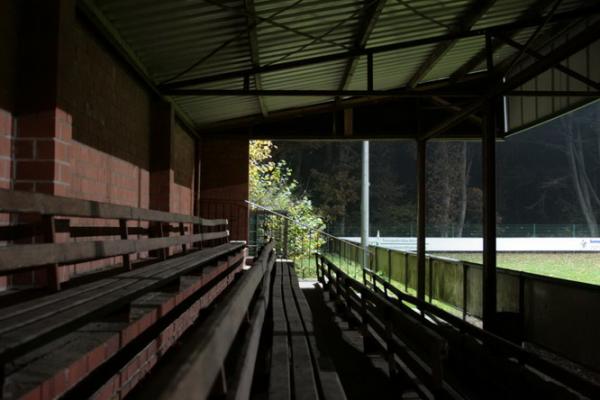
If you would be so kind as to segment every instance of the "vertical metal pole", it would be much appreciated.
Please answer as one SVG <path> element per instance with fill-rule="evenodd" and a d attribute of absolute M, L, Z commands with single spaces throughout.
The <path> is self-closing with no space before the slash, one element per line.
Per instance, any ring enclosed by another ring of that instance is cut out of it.
<path fill-rule="evenodd" d="M 495 117 L 495 99 L 491 98 L 487 106 L 482 143 L 483 177 L 483 262 L 482 312 L 483 328 L 487 330 L 493 330 L 496 310 L 496 196 L 495 159 L 496 122 Z M 487 34 L 486 39 L 488 73 L 490 77 L 490 84 L 494 84 L 493 69 L 493 52 L 491 44 L 491 37 Z"/>
<path fill-rule="evenodd" d="M 283 218 L 283 256 L 287 261 L 288 255 L 288 248 L 289 242 L 288 244 L 289 236 L 289 231 L 290 227 L 289 222 L 287 218 Z"/>
<path fill-rule="evenodd" d="M 362 174 L 361 197 L 361 244 L 363 248 L 363 258 L 362 263 L 363 269 L 369 267 L 369 253 L 368 249 L 369 227 L 369 141 L 363 141 L 362 148 Z"/>
<path fill-rule="evenodd" d="M 426 141 L 420 139 L 417 143 L 417 296 L 420 300 L 424 300 L 425 294 L 426 264 L 425 251 L 426 227 Z"/>

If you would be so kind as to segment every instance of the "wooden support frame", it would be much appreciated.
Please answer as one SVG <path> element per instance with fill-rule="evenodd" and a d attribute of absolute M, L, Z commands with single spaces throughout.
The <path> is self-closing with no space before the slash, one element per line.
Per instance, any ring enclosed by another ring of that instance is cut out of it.
<path fill-rule="evenodd" d="M 125 219 L 121 219 L 119 220 L 120 230 L 120 236 L 122 240 L 128 240 L 128 233 L 127 220 Z M 130 255 L 125 253 L 122 257 L 123 267 L 127 270 L 131 270 L 132 268 L 131 264 Z"/>
<path fill-rule="evenodd" d="M 426 188 L 426 140 L 419 140 L 417 143 L 417 259 L 417 297 L 423 301 L 425 297 L 426 261 L 426 195 L 427 197 Z"/>
<path fill-rule="evenodd" d="M 166 247 L 181 246 L 187 248 L 194 243 L 212 240 L 228 241 L 227 219 L 209 220 L 191 216 L 164 212 L 48 195 L 37 193 L 22 192 L 0 189 L 0 212 L 13 213 L 42 214 L 42 232 L 45 243 L 19 244 L 7 246 L 0 248 L 0 275 L 28 269 L 42 268 L 51 263 L 49 278 L 55 290 L 60 287 L 54 277 L 59 269 L 58 265 L 118 256 L 123 258 L 123 266 L 127 269 L 131 269 L 130 254 L 152 251 L 157 251 L 162 260 L 167 258 Z M 119 227 L 70 227 L 68 217 L 111 219 L 118 221 Z M 118 235 L 121 240 L 72 241 L 56 243 L 57 232 L 76 232 L 74 237 L 87 236 Z M 203 233 L 185 234 L 184 224 L 189 223 L 203 227 L 223 227 L 219 231 Z M 152 225 L 149 230 L 141 228 L 128 228 L 127 222 L 132 220 L 137 221 L 150 221 Z M 136 234 L 155 236 L 150 238 L 136 239 L 129 239 L 130 229 Z M 181 236 L 168 236 L 172 230 L 178 230 Z M 179 224 L 179 229 L 171 228 L 170 223 Z M 26 231 L 35 232 L 30 226 Z M 56 219 L 56 214 L 62 218 Z"/>
<path fill-rule="evenodd" d="M 48 288 L 53 291 L 59 291 L 61 287 L 60 272 L 60 268 L 58 263 L 54 262 L 49 264 L 47 268 L 46 268 Z M 42 217 L 42 221 L 44 228 L 44 241 L 47 243 L 56 243 L 56 230 L 55 217 L 47 215 Z"/>
<path fill-rule="evenodd" d="M 495 97 L 492 97 L 487 105 L 482 143 L 483 177 L 483 271 L 482 294 L 482 317 L 484 329 L 494 331 L 495 324 L 497 296 L 496 273 L 496 128 Z M 496 84 L 493 61 L 493 51 L 491 47 L 492 39 L 488 35 L 485 40 L 489 50 L 487 60 L 487 65 L 491 86 Z"/>

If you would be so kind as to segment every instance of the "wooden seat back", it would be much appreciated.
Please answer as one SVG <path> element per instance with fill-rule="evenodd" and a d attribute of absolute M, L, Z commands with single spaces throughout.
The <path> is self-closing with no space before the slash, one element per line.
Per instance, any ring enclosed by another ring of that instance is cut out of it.
<path fill-rule="evenodd" d="M 0 212 L 18 216 L 15 224 L 0 228 L 0 240 L 8 244 L 0 249 L 0 276 L 26 270 L 47 268 L 49 286 L 56 290 L 60 289 L 59 266 L 112 257 L 121 257 L 123 266 L 131 270 L 132 254 L 146 256 L 150 251 L 152 256 L 164 259 L 176 245 L 184 252 L 190 248 L 228 243 L 227 219 L 205 219 L 194 216 L 70 198 L 41 194 L 0 189 Z"/>

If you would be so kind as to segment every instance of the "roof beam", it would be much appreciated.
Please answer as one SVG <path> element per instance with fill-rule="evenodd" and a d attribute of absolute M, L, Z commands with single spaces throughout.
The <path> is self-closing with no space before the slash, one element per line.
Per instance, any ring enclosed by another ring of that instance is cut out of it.
<path fill-rule="evenodd" d="M 252 67 L 256 68 L 260 66 L 259 48 L 256 27 L 256 14 L 254 4 L 254 0 L 244 0 L 244 5 L 247 17 L 249 47 Z M 261 114 L 266 117 L 268 114 L 268 109 L 262 96 L 258 96 L 257 99 Z M 254 76 L 255 86 L 258 91 L 263 90 L 262 80 L 260 73 L 255 73 Z"/>
<path fill-rule="evenodd" d="M 299 36 L 308 38 L 320 43 L 324 43 L 345 49 L 348 47 L 344 44 L 340 43 L 321 37 L 316 36 L 312 34 L 292 27 L 286 24 L 281 23 L 275 20 L 275 17 L 280 13 L 286 11 L 289 7 L 285 7 L 279 11 L 277 11 L 272 15 L 268 17 L 259 16 L 255 12 L 251 12 L 246 8 L 244 9 L 243 14 L 254 19 L 256 25 L 266 23 L 286 31 L 291 32 Z M 222 0 L 203 0 L 206 2 L 227 11 L 238 11 L 239 8 L 225 4 Z M 296 2 L 296 4 L 292 4 L 291 8 L 300 3 L 301 0 Z"/>
<path fill-rule="evenodd" d="M 202 132 L 219 132 L 230 129 L 235 129 L 253 126 L 265 122 L 274 122 L 281 121 L 292 118 L 342 110 L 349 108 L 360 106 L 370 106 L 387 104 L 388 103 L 398 101 L 398 97 L 390 96 L 357 96 L 353 97 L 337 97 L 335 101 L 324 101 L 316 104 L 294 107 L 270 112 L 268 117 L 257 114 L 226 120 L 197 125 L 197 129 Z M 425 84 L 416 89 L 417 92 L 424 91 L 431 91 L 431 92 L 444 90 L 459 91 L 469 91 L 471 87 L 481 88 L 482 87 L 478 82 L 486 78 L 484 73 L 472 74 L 457 86 L 448 88 L 448 80 L 441 80 Z M 465 99 L 468 105 L 471 99 Z"/>
<path fill-rule="evenodd" d="M 559 63 L 554 66 L 553 68 L 599 91 L 600 91 L 600 83 L 597 82 Z M 523 51 L 527 54 L 539 60 L 543 58 L 544 55 L 532 49 L 530 49 L 506 36 L 502 35 L 497 35 L 496 38 L 502 41 L 518 50 Z"/>
<path fill-rule="evenodd" d="M 278 89 L 270 90 L 204 89 L 197 89 L 172 89 L 164 92 L 174 96 L 282 96 L 286 97 L 291 96 L 295 97 L 314 96 L 332 97 L 341 96 L 362 96 L 383 97 L 416 98 L 438 96 L 456 98 L 476 98 L 483 95 L 480 93 L 469 91 L 451 91 L 447 90 L 423 91 L 406 91 L 405 89 L 393 90 L 338 90 L 310 89 L 294 90 Z"/>
<path fill-rule="evenodd" d="M 377 0 L 374 4 L 371 1 L 365 0 L 363 6 L 362 17 L 359 23 L 352 49 L 359 50 L 357 49 L 363 50 L 366 46 L 371 33 L 385 5 L 387 0 Z M 353 56 L 355 57 L 350 57 L 345 67 L 339 87 L 342 90 L 346 89 L 349 84 L 357 66 L 360 56 Z"/>
<path fill-rule="evenodd" d="M 486 49 L 482 48 L 481 50 L 465 63 L 450 75 L 450 80 L 455 83 L 461 80 L 470 72 L 479 65 L 486 60 Z M 547 0 L 537 0 L 519 16 L 515 22 L 518 23 L 528 20 L 541 17 L 544 11 L 552 3 Z M 495 40 L 493 40 L 491 49 L 494 53 L 497 50 L 504 44 Z M 514 31 L 511 36 L 515 35 L 519 31 Z M 552 21 L 551 18 L 548 22 Z M 543 21 L 539 22 L 543 24 Z"/>
<path fill-rule="evenodd" d="M 457 33 L 470 31 L 475 24 L 495 2 L 497 0 L 473 0 L 466 10 L 456 23 L 449 27 L 449 33 Z M 418 67 L 417 71 L 413 74 L 408 83 L 408 88 L 414 88 L 434 67 L 443 57 L 456 43 L 459 40 L 457 39 L 440 42 L 431 52 L 425 61 Z"/>
<path fill-rule="evenodd" d="M 527 67 L 504 82 L 500 82 L 493 87 L 485 96 L 483 101 L 479 101 L 465 108 L 462 112 L 438 125 L 423 135 L 420 139 L 430 139 L 457 125 L 496 97 L 506 94 L 524 84 L 594 42 L 600 39 L 600 21 L 596 21 L 584 30 L 576 35 L 541 59 Z"/>
<path fill-rule="evenodd" d="M 424 91 L 418 91 L 402 89 L 398 90 L 333 90 L 313 89 L 291 90 L 282 89 L 266 90 L 236 89 L 173 89 L 166 92 L 170 95 L 175 96 L 223 96 L 236 97 L 240 96 L 301 97 L 356 97 L 360 96 L 375 97 L 413 98 L 434 97 L 465 98 L 475 98 L 482 97 L 484 94 L 474 91 L 450 91 L 446 90 Z M 525 90 L 511 90 L 503 94 L 510 96 L 535 97 L 569 96 L 592 97 L 596 97 L 600 96 L 600 92 L 579 91 Z"/>
<path fill-rule="evenodd" d="M 544 22 L 544 18 L 539 17 L 482 29 L 478 29 L 454 34 L 447 34 L 428 38 L 406 41 L 369 48 L 354 50 L 298 60 L 289 62 L 285 62 L 253 68 L 222 73 L 218 74 L 174 82 L 162 85 L 162 89 L 178 88 L 237 78 L 241 78 L 259 73 L 264 73 L 285 70 L 333 61 L 337 61 L 359 56 L 379 53 L 437 43 L 442 41 L 479 36 L 515 30 L 538 25 Z M 600 3 L 595 5 L 555 14 L 547 22 L 552 22 L 568 20 L 594 15 L 600 13 Z"/>

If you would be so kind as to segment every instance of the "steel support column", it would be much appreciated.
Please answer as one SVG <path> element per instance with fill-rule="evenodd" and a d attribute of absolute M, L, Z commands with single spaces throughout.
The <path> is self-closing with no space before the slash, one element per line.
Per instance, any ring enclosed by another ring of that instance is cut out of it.
<path fill-rule="evenodd" d="M 363 268 L 369 268 L 369 245 L 368 241 L 369 237 L 369 187 L 370 184 L 369 179 L 369 141 L 362 141 L 362 169 L 361 192 L 361 246 L 363 249 L 363 253 L 362 264 Z"/>
<path fill-rule="evenodd" d="M 426 236 L 426 140 L 419 140 L 417 143 L 417 297 L 423 301 L 425 296 L 426 263 L 425 252 L 426 248 L 425 244 Z"/>
<path fill-rule="evenodd" d="M 482 137 L 483 190 L 483 269 L 482 292 L 482 317 L 484 330 L 493 330 L 496 312 L 497 293 L 496 278 L 496 173 L 495 169 L 496 153 L 496 126 L 495 103 L 496 97 L 492 97 L 487 103 L 486 108 L 484 130 Z M 489 50 L 487 60 L 488 73 L 490 77 L 490 85 L 495 85 L 491 42 L 491 38 L 486 36 L 486 45 Z"/>

